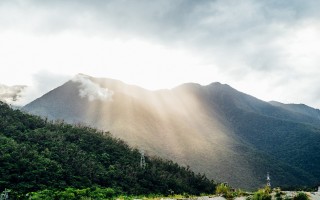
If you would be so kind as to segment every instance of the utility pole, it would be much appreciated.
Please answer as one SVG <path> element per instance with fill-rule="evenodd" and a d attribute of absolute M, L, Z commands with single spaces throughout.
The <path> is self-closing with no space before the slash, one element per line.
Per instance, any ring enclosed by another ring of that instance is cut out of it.
<path fill-rule="evenodd" d="M 269 172 L 267 172 L 267 186 L 271 188 L 271 185 Z"/>
<path fill-rule="evenodd" d="M 7 194 L 11 191 L 6 189 L 1 193 L 0 198 L 0 200 L 8 200 L 9 198 L 9 194 Z"/>
<path fill-rule="evenodd" d="M 144 150 L 140 150 L 141 157 L 140 160 L 140 167 L 143 169 L 145 169 L 146 165 L 145 159 Z"/>

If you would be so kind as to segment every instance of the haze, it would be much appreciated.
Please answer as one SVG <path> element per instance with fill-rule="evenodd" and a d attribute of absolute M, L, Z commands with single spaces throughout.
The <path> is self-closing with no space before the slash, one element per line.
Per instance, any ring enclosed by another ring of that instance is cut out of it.
<path fill-rule="evenodd" d="M 77 1 L 3 0 L 0 5 L 0 98 L 12 103 L 23 105 L 72 78 L 75 74 L 82 73 L 98 77 L 105 77 L 117 79 L 149 89 L 171 88 L 184 82 L 194 82 L 205 84 L 217 81 L 228 84 L 241 91 L 267 101 L 274 100 L 286 103 L 303 103 L 320 108 L 320 72 L 318 65 L 320 58 L 320 17 L 318 10 L 320 2 L 315 0 L 305 1 L 249 1 L 223 0 L 211 1 L 172 0 L 154 1 L 143 0 L 137 1 L 116 0 L 106 1 L 99 0 L 87 1 L 81 0 Z M 28 85 L 27 90 L 16 96 L 13 91 L 22 91 L 13 85 Z"/>

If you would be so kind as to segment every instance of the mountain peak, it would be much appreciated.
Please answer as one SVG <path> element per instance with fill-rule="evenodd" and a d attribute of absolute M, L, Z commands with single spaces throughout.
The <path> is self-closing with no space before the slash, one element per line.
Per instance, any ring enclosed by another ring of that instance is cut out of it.
<path fill-rule="evenodd" d="M 231 85 L 221 83 L 219 82 L 213 82 L 208 85 L 206 86 L 211 87 L 218 87 L 223 88 L 236 90 L 230 86 Z"/>

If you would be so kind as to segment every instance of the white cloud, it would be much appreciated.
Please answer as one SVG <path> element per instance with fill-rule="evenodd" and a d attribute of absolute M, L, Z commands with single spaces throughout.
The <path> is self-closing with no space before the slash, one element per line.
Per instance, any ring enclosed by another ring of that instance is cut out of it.
<path fill-rule="evenodd" d="M 79 96 L 82 98 L 88 98 L 89 101 L 99 100 L 104 101 L 112 101 L 112 97 L 114 93 L 114 92 L 106 88 L 102 88 L 101 86 L 96 83 L 92 82 L 87 76 L 80 74 L 79 74 L 73 78 L 72 81 L 78 83 L 80 83 L 79 88 Z"/>

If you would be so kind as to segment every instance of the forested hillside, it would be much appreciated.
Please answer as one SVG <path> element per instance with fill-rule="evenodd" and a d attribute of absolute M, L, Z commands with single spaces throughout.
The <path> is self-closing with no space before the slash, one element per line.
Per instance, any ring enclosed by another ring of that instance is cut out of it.
<path fill-rule="evenodd" d="M 0 102 L 0 191 L 8 188 L 12 190 L 16 193 L 23 193 L 47 189 L 62 189 L 68 187 L 82 188 L 95 187 L 110 187 L 129 194 L 147 194 L 151 193 L 166 194 L 171 192 L 178 193 L 200 194 L 201 193 L 212 193 L 215 188 L 215 184 L 203 175 L 193 173 L 189 168 L 182 167 L 173 162 L 146 156 L 146 169 L 140 168 L 140 154 L 138 150 L 129 147 L 126 143 L 121 140 L 113 138 L 108 132 L 99 131 L 95 129 L 78 125 L 69 125 L 62 122 L 49 122 L 39 117 L 23 113 L 21 111 L 11 109 L 7 104 Z"/>

